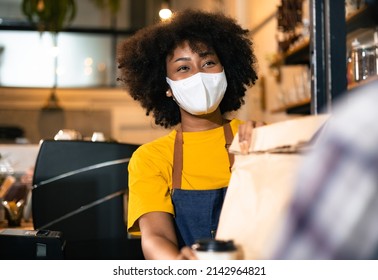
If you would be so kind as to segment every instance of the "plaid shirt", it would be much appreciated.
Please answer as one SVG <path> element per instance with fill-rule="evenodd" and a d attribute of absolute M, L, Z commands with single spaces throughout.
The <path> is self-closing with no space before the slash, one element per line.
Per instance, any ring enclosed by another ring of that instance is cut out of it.
<path fill-rule="evenodd" d="M 378 110 L 378 81 L 375 81 L 351 92 L 336 106 L 330 119 L 312 151 L 305 156 L 298 175 L 298 179 L 292 204 L 283 221 L 281 230 L 277 240 L 277 249 L 271 258 L 278 259 L 371 259 L 378 258 Z"/>

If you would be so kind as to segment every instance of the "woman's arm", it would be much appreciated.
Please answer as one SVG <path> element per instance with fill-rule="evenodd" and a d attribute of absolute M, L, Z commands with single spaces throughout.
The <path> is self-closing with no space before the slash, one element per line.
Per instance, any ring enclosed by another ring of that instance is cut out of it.
<path fill-rule="evenodd" d="M 160 259 L 165 260 L 172 259 L 176 259 L 180 258 L 180 252 L 178 248 L 176 235 L 175 231 L 173 218 L 170 213 L 162 212 L 150 212 L 143 215 L 139 218 L 139 226 L 141 231 L 142 237 L 142 247 L 145 259 Z"/>

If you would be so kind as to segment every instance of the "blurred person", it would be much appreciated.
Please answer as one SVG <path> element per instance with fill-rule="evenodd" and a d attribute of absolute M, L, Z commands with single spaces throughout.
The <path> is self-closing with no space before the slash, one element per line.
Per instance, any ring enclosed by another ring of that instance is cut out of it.
<path fill-rule="evenodd" d="M 168 128 L 174 128 L 169 134 L 142 146 L 133 154 L 129 164 L 129 190 L 128 231 L 132 234 L 141 234 L 143 252 L 146 259 L 191 259 L 195 258 L 190 246 L 198 239 L 215 238 L 220 212 L 229 181 L 233 155 L 229 154 L 227 148 L 231 143 L 234 136 L 238 131 L 242 150 L 246 152 L 250 144 L 252 128 L 257 124 L 252 121 L 243 122 L 237 119 L 228 120 L 225 115 L 230 112 L 238 110 L 244 102 L 246 89 L 257 81 L 256 62 L 248 32 L 230 18 L 220 13 L 211 13 L 192 10 L 187 10 L 176 14 L 169 20 L 143 29 L 121 43 L 118 49 L 119 81 L 133 98 L 139 102 L 148 115 L 152 113 L 156 124 Z"/>
<path fill-rule="evenodd" d="M 378 114 L 377 106 L 378 102 L 378 79 L 368 84 L 350 91 L 344 98 L 337 102 L 332 112 L 332 116 L 321 133 L 313 150 L 305 156 L 300 168 L 295 192 L 292 204 L 284 220 L 272 258 L 277 259 L 376 259 L 378 251 L 378 224 L 376 220 L 378 209 Z"/>

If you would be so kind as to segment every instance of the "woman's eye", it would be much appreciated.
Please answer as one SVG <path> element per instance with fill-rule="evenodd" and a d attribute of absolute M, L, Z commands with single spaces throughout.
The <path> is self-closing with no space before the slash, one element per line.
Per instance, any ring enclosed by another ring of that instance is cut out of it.
<path fill-rule="evenodd" d="M 179 72 L 188 71 L 190 68 L 186 66 L 181 66 L 176 70 Z"/>
<path fill-rule="evenodd" d="M 204 63 L 204 67 L 212 66 L 216 64 L 214 61 L 207 61 Z"/>

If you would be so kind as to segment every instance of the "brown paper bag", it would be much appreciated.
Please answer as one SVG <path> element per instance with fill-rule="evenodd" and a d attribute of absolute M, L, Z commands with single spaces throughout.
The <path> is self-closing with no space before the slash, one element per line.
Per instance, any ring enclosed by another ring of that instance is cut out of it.
<path fill-rule="evenodd" d="M 308 142 L 329 117 L 327 114 L 317 116 L 309 116 L 254 129 L 254 141 L 251 146 L 249 155 L 239 155 L 238 137 L 236 136 L 230 148 L 236 155 L 230 182 L 223 206 L 218 227 L 216 238 L 223 240 L 233 240 L 240 249 L 243 259 L 262 259 L 269 258 L 270 253 L 274 246 L 274 236 L 280 221 L 290 202 L 301 157 L 300 153 L 292 153 L 293 149 L 286 149 L 288 146 L 295 147 L 299 143 Z M 285 148 L 277 153 L 279 147 Z M 274 153 L 267 151 L 276 151 Z"/>

